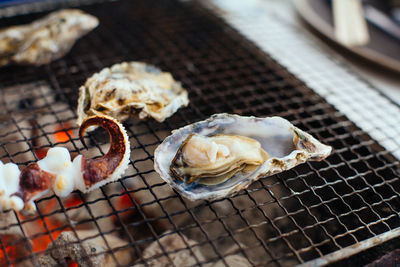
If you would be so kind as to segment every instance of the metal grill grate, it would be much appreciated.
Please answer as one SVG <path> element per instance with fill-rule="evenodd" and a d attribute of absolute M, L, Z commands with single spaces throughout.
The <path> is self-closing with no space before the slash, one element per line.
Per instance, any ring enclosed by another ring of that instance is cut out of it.
<path fill-rule="evenodd" d="M 116 265 L 139 263 L 146 265 L 152 260 L 166 259 L 172 264 L 174 255 L 186 250 L 194 259 L 193 264 L 200 265 L 221 261 L 227 265 L 229 255 L 239 254 L 251 265 L 272 265 L 283 266 L 303 263 L 398 228 L 400 224 L 399 178 L 398 163 L 391 155 L 345 117 L 271 59 L 219 20 L 193 2 L 181 3 L 173 1 L 121 1 L 84 5 L 82 9 L 100 18 L 100 27 L 79 41 L 66 57 L 43 67 L 2 67 L 0 74 L 1 97 L 0 124 L 0 160 L 17 162 L 21 167 L 37 159 L 42 149 L 58 145 L 67 146 L 71 151 L 99 156 L 106 151 L 107 136 L 100 132 L 88 134 L 91 145 L 89 151 L 85 150 L 76 136 L 75 112 L 79 86 L 92 74 L 107 66 L 123 61 L 136 60 L 152 63 L 173 74 L 189 91 L 191 103 L 188 108 L 182 109 L 165 122 L 128 120 L 125 124 L 132 146 L 131 163 L 125 176 L 117 182 L 105 186 L 88 195 L 77 192 L 66 201 L 52 195 L 38 201 L 38 214 L 33 217 L 24 217 L 13 212 L 6 214 L 8 223 L 1 224 L 0 253 L 4 255 L 2 263 L 11 265 L 31 261 L 36 264 L 45 247 L 38 246 L 43 240 L 54 241 L 62 230 L 72 230 L 78 244 L 91 241 L 102 242 L 105 249 L 85 257 L 108 255 Z M 322 162 L 306 163 L 284 173 L 259 180 L 248 189 L 231 198 L 208 202 L 189 202 L 171 190 L 153 170 L 153 153 L 155 148 L 172 130 L 221 112 L 260 116 L 282 116 L 334 148 L 332 155 Z M 33 14 L 0 19 L 0 27 L 28 22 L 44 14 Z M 176 233 L 185 246 L 174 250 L 156 240 Z M 163 253 L 146 258 L 141 252 L 155 240 Z M 130 252 L 131 258 L 128 263 L 117 254 L 126 250 Z M 11 246 L 24 247 L 26 253 L 14 253 Z M 79 231 L 91 228 L 90 236 L 82 238 Z M 111 236 L 118 236 L 123 242 L 116 245 L 111 242 Z M 121 200 L 127 200 L 129 205 L 120 205 Z M 197 249 L 205 256 L 199 258 Z M 12 239 L 10 233 L 18 233 Z"/>

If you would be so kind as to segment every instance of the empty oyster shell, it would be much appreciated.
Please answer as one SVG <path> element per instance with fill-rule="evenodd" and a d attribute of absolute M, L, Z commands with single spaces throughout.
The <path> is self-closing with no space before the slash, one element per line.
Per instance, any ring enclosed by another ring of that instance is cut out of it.
<path fill-rule="evenodd" d="M 87 116 L 96 115 L 107 115 L 122 121 L 134 115 L 141 119 L 152 117 L 159 122 L 163 121 L 174 113 L 182 106 L 187 106 L 189 102 L 187 91 L 183 89 L 180 83 L 174 80 L 171 74 L 166 72 L 162 72 L 159 68 L 151 65 L 139 62 L 123 62 L 104 69 L 100 72 L 93 75 L 86 81 L 85 85 L 80 87 L 77 112 L 78 116 L 77 122 L 79 126 Z"/>
<path fill-rule="evenodd" d="M 309 134 L 299 129 L 283 118 L 277 117 L 260 118 L 226 114 L 216 114 L 206 120 L 195 123 L 176 130 L 159 145 L 155 151 L 154 166 L 161 178 L 183 195 L 192 201 L 202 199 L 212 200 L 222 198 L 233 194 L 249 186 L 252 182 L 264 177 L 287 170 L 308 160 L 321 160 L 327 157 L 331 152 L 332 148 L 321 143 Z M 233 138 L 243 138 L 254 145 L 249 146 L 243 145 L 236 153 Z M 255 158 L 263 162 L 242 167 L 243 157 L 250 162 Z M 185 147 L 194 136 L 201 139 L 200 144 L 191 144 L 192 148 Z M 242 153 L 233 161 L 227 160 L 232 154 L 239 153 L 241 149 Z M 223 143 L 227 150 L 217 146 L 222 143 L 215 138 L 226 138 Z M 209 160 L 220 152 L 221 160 Z M 209 164 L 223 165 L 216 168 Z M 257 149 L 257 142 L 262 147 Z M 235 170 L 232 175 L 231 170 Z"/>
<path fill-rule="evenodd" d="M 0 67 L 11 63 L 18 64 L 26 64 L 41 65 L 46 64 L 65 55 L 71 48 L 77 39 L 94 29 L 98 24 L 98 19 L 77 9 L 67 9 L 51 13 L 43 18 L 26 25 L 14 26 L 0 30 Z"/>

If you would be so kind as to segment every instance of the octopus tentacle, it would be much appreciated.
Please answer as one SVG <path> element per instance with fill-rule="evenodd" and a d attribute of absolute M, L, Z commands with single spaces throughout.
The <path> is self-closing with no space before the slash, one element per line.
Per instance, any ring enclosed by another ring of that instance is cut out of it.
<path fill-rule="evenodd" d="M 124 172 L 128 165 L 130 150 L 129 142 L 127 142 L 128 138 L 124 129 L 115 119 L 107 116 L 93 116 L 86 119 L 81 125 L 78 133 L 82 143 L 86 146 L 83 136 L 88 127 L 93 126 L 99 126 L 105 129 L 108 133 L 110 137 L 110 147 L 108 152 L 103 157 L 92 159 L 88 159 L 82 158 L 82 168 L 83 178 L 86 186 L 86 190 L 90 191 L 91 190 L 97 188 L 103 184 L 105 180 L 114 179 Z"/>
<path fill-rule="evenodd" d="M 30 164 L 20 171 L 15 163 L 3 164 L 0 160 L 0 210 L 12 209 L 16 211 L 31 211 L 36 209 L 34 201 L 44 195 L 52 189 L 57 196 L 64 197 L 70 194 L 73 190 L 79 190 L 85 193 L 90 191 L 114 180 L 119 179 L 128 166 L 130 151 L 130 144 L 125 130 L 121 124 L 113 118 L 106 116 L 94 116 L 86 119 L 82 124 L 79 130 L 79 135 L 81 140 L 85 145 L 83 136 L 87 128 L 91 126 L 100 126 L 107 130 L 110 136 L 110 148 L 105 156 L 93 159 L 87 159 L 80 155 L 72 157 L 66 148 L 60 147 L 50 148 L 47 153 L 46 157 L 34 163 Z"/>
<path fill-rule="evenodd" d="M 20 176 L 19 186 L 20 188 L 19 192 L 14 195 L 20 195 L 24 202 L 29 202 L 33 198 L 42 192 L 49 189 L 52 185 L 56 177 L 54 174 L 41 170 L 37 163 L 31 163 L 25 168 L 21 171 Z"/>

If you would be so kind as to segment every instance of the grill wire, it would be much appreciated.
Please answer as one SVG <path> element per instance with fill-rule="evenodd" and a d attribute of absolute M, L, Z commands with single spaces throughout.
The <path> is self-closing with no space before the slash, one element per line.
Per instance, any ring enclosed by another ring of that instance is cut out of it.
<path fill-rule="evenodd" d="M 170 73 L 189 90 L 190 104 L 163 123 L 131 119 L 124 123 L 130 137 L 132 152 L 128 173 L 118 181 L 98 189 L 93 199 L 76 191 L 72 194 L 82 202 L 76 205 L 66 206 L 64 201 L 53 195 L 38 200 L 38 213 L 32 217 L 22 217 L 12 213 L 17 222 L 1 227 L 0 232 L 15 230 L 22 231 L 22 237 L 9 243 L 3 234 L 0 239 L 0 248 L 8 265 L 17 264 L 29 259 L 37 264 L 40 253 L 32 249 L 31 241 L 46 236 L 52 240 L 55 232 L 68 229 L 74 232 L 89 225 L 98 232 L 86 240 L 102 239 L 108 248 L 99 254 L 110 254 L 114 264 L 120 265 L 116 252 L 130 247 L 135 255 L 130 264 L 136 262 L 145 264 L 163 255 L 145 259 L 140 253 L 144 248 L 161 237 L 176 234 L 196 240 L 194 245 L 184 241 L 186 250 L 193 256 L 196 248 L 202 249 L 207 256 L 205 260 L 194 258 L 197 266 L 226 259 L 230 255 L 239 254 L 253 265 L 282 266 L 306 262 L 400 227 L 400 217 L 398 161 L 344 116 L 257 48 L 196 3 L 171 1 L 120 1 L 82 5 L 83 10 L 98 17 L 101 23 L 98 28 L 78 41 L 70 53 L 62 59 L 41 67 L 4 67 L 0 73 L 1 98 L 0 123 L 0 161 L 15 162 L 21 167 L 39 159 L 35 150 L 57 146 L 66 146 L 73 152 L 88 153 L 74 134 L 77 129 L 75 125 L 78 89 L 90 75 L 112 64 L 132 60 L 149 62 Z M 172 130 L 222 112 L 259 116 L 281 116 L 334 148 L 332 155 L 322 162 L 308 162 L 283 173 L 258 180 L 234 197 L 213 201 L 189 202 L 170 189 L 153 170 L 153 151 Z M 93 152 L 98 157 L 106 152 L 107 136 L 96 131 L 87 135 Z M 0 19 L 1 27 L 29 22 L 46 14 L 45 12 Z M 110 247 L 106 236 L 116 233 L 128 243 L 118 247 Z M 29 252 L 16 258 L 8 254 L 7 246 L 25 246 Z M 43 222 L 44 231 L 29 236 L 25 230 L 36 220 Z M 57 217 L 64 217 L 63 224 L 49 231 L 48 220 Z M 121 209 L 115 204 L 115 200 L 126 196 L 132 205 Z M 171 255 L 177 252 L 159 243 L 164 256 L 172 263 Z M 86 219 L 77 221 L 70 219 L 74 210 L 87 214 Z M 68 141 L 54 141 L 56 132 L 67 132 Z M 104 229 L 100 221 L 114 219 L 117 226 Z M 94 208 L 100 203 L 108 208 L 104 214 Z M 55 201 L 56 208 L 49 212 L 44 208 Z M 134 213 L 133 219 L 123 217 L 130 212 Z M 78 243 L 85 241 L 78 237 Z M 235 249 L 227 250 L 228 245 Z M 30 137 L 33 130 L 35 138 Z"/>

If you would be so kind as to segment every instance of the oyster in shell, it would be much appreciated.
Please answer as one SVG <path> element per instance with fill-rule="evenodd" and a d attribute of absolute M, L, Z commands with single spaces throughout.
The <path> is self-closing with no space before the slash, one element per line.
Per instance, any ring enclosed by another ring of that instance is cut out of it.
<path fill-rule="evenodd" d="M 249 186 L 252 182 L 264 177 L 287 170 L 308 160 L 321 160 L 327 157 L 331 152 L 332 148 L 321 143 L 309 134 L 299 129 L 283 118 L 277 117 L 260 118 L 226 114 L 216 114 L 206 120 L 195 123 L 176 130 L 157 147 L 154 156 L 154 166 L 161 178 L 183 195 L 192 201 L 202 199 L 212 200 L 222 198 L 233 194 Z"/>
<path fill-rule="evenodd" d="M 104 69 L 100 72 L 95 74 L 88 79 L 84 85 L 80 87 L 77 112 L 78 116 L 77 122 L 79 126 L 87 116 L 96 115 L 107 115 L 122 121 L 134 115 L 141 119 L 151 117 L 160 122 L 163 121 L 177 111 L 181 106 L 187 106 L 189 102 L 187 90 L 183 89 L 180 83 L 174 80 L 170 73 L 163 72 L 158 68 L 154 66 L 140 62 L 124 62 Z"/>
<path fill-rule="evenodd" d="M 239 172 L 247 173 L 256 169 L 267 160 L 269 156 L 267 152 L 263 149 L 258 141 L 254 139 L 242 136 L 234 135 L 225 135 L 221 134 L 209 137 L 196 134 L 191 134 L 182 144 L 176 154 L 171 164 L 170 170 L 175 177 L 190 184 L 196 181 L 200 184 L 213 185 L 221 183 L 227 180 Z"/>
<path fill-rule="evenodd" d="M 67 9 L 54 12 L 46 16 L 27 25 L 13 26 L 0 30 L 0 66 L 11 64 L 24 64 L 41 65 L 46 64 L 63 56 L 71 49 L 77 39 L 88 33 L 98 25 L 98 19 L 91 15 L 87 14 L 80 10 L 74 9 Z"/>

